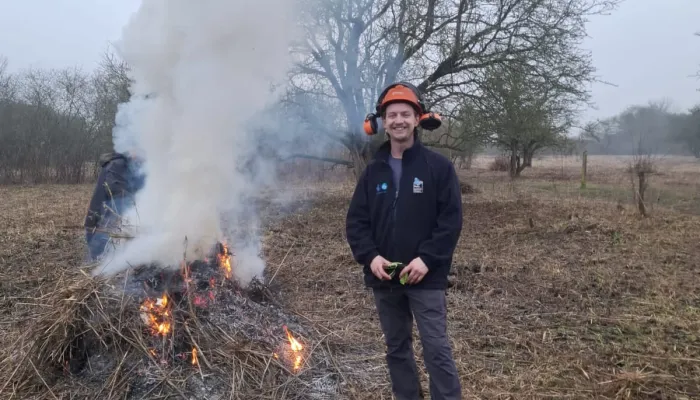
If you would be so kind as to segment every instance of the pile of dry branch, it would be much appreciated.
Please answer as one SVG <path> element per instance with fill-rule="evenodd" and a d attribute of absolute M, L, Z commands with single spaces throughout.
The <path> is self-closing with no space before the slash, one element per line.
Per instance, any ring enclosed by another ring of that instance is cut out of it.
<path fill-rule="evenodd" d="M 96 279 L 80 269 L 67 272 L 36 298 L 17 324 L 24 324 L 23 333 L 13 345 L 3 349 L 0 373 L 8 378 L 0 389 L 1 397 L 54 399 L 59 398 L 123 399 L 140 398 L 232 399 L 278 398 L 337 399 L 337 385 L 328 354 L 322 354 L 310 331 L 284 312 L 274 301 L 267 287 L 257 281 L 244 290 L 231 280 L 217 262 L 200 261 L 170 273 L 157 268 L 145 266 L 109 280 Z"/>

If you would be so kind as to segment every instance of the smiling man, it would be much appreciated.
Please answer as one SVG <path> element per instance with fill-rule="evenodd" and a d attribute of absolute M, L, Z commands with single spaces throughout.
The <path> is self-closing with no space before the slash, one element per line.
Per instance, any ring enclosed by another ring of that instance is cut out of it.
<path fill-rule="evenodd" d="M 364 128 L 369 135 L 378 133 L 379 117 L 388 137 L 362 174 L 356 186 L 347 214 L 346 229 L 347 239 L 355 260 L 364 266 L 365 284 L 372 289 L 387 349 L 386 359 L 389 369 L 393 392 L 398 400 L 423 399 L 412 346 L 413 318 L 415 318 L 424 352 L 424 359 L 430 378 L 431 399 L 461 399 L 461 387 L 446 329 L 446 288 L 454 250 L 462 230 L 462 204 L 459 183 L 452 163 L 445 157 L 423 146 L 418 137 L 418 127 L 435 130 L 440 124 L 439 117 L 427 111 L 417 89 L 408 83 L 401 82 L 390 86 L 381 94 L 376 106 L 376 114 L 369 115 Z M 398 263 L 400 272 L 390 270 Z"/>

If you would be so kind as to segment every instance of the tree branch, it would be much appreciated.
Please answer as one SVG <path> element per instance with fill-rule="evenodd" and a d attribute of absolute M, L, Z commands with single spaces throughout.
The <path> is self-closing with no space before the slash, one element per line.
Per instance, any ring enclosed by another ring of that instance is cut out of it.
<path fill-rule="evenodd" d="M 285 158 L 285 160 L 295 159 L 299 158 L 319 161 L 326 162 L 334 164 L 347 166 L 348 168 L 352 168 L 354 164 L 352 162 L 345 160 L 333 158 L 316 156 L 311 155 L 299 154 L 294 154 Z"/>

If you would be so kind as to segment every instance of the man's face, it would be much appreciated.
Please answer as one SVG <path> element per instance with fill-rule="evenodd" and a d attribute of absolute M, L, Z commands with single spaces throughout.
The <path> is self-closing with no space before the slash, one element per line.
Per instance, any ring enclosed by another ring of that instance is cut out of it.
<path fill-rule="evenodd" d="M 383 122 L 384 127 L 390 138 L 397 142 L 404 142 L 409 140 L 412 138 L 414 130 L 418 124 L 418 116 L 414 108 L 408 104 L 404 103 L 393 103 L 388 106 L 386 110 Z"/>

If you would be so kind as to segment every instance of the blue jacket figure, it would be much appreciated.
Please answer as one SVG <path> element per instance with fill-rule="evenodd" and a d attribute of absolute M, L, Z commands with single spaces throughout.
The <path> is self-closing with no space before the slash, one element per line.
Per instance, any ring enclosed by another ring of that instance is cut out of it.
<path fill-rule="evenodd" d="M 123 213 L 127 211 L 134 203 L 134 194 L 144 186 L 144 177 L 139 170 L 139 162 L 133 157 L 127 154 L 114 152 L 103 155 L 100 160 L 101 169 L 88 209 L 84 224 L 90 262 L 97 260 L 103 253 L 109 238 L 108 229 L 115 224 Z"/>
<path fill-rule="evenodd" d="M 379 97 L 375 114 L 370 114 L 365 122 L 365 132 L 370 135 L 377 134 L 380 121 L 388 137 L 364 171 L 358 181 L 347 213 L 346 232 L 348 243 L 355 260 L 364 267 L 364 283 L 372 289 L 387 352 L 386 359 L 395 398 L 410 400 L 423 398 L 413 352 L 412 337 L 413 324 L 415 320 L 423 347 L 424 362 L 429 374 L 430 397 L 434 400 L 461 400 L 461 387 L 446 328 L 446 292 L 453 254 L 462 230 L 462 202 L 459 182 L 453 165 L 447 158 L 423 146 L 417 137 L 417 126 L 431 130 L 440 126 L 440 116 L 427 110 L 417 89 L 406 82 L 389 85 Z"/>

